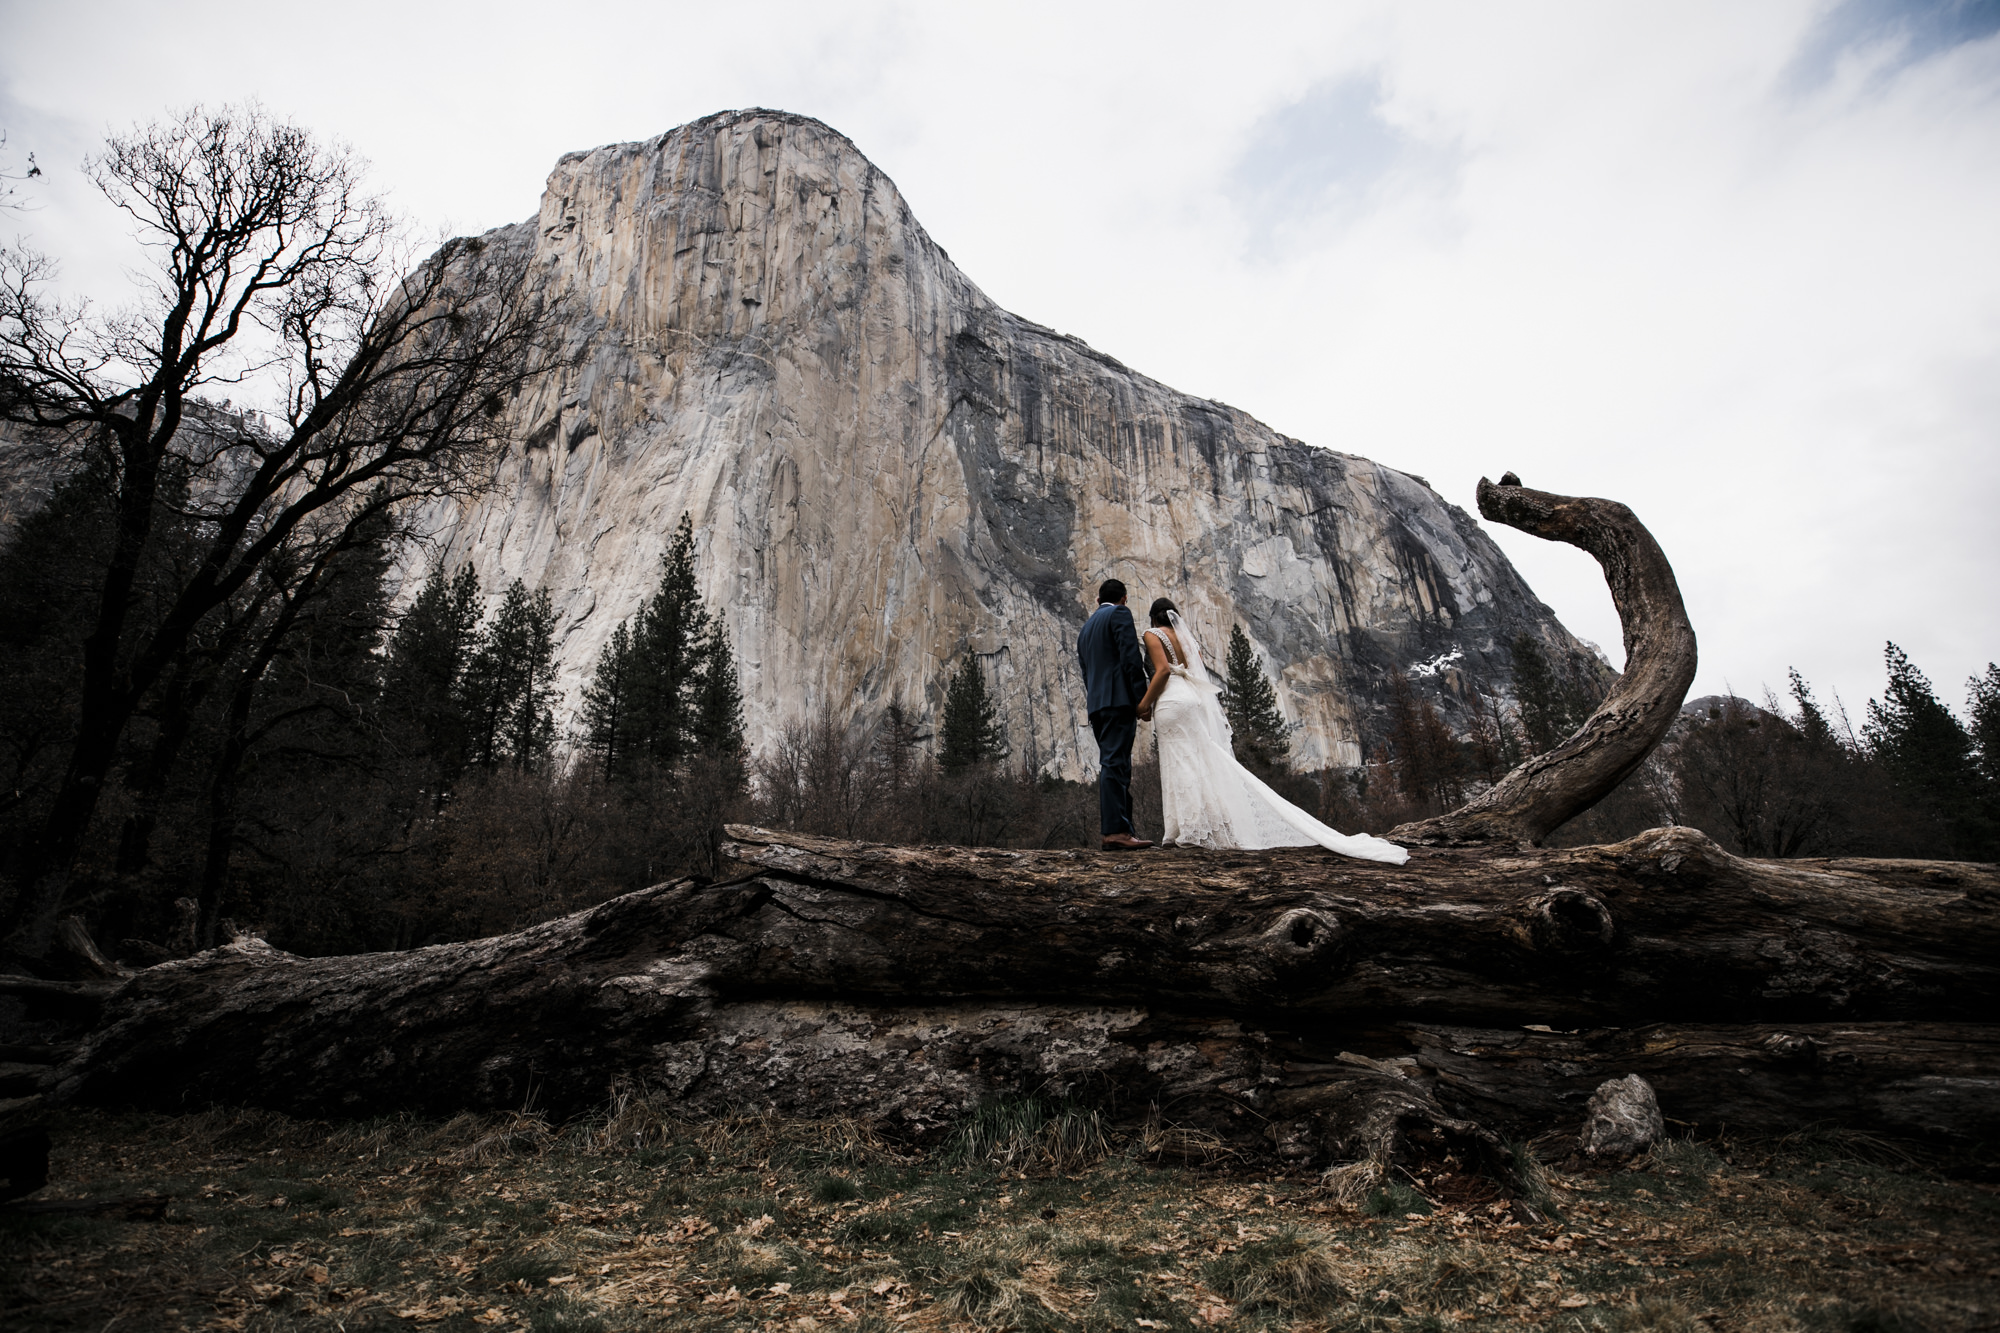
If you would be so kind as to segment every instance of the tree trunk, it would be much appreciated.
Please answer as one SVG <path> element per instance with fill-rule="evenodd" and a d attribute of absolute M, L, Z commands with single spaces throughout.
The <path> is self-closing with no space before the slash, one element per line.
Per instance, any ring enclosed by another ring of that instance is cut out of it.
<path fill-rule="evenodd" d="M 213 763 L 206 799 L 206 834 L 202 873 L 197 893 L 196 943 L 199 948 L 213 946 L 218 938 L 223 903 L 229 886 L 232 856 L 236 845 L 238 777 L 247 748 L 251 704 L 256 680 L 246 671 L 233 693 L 220 750 Z"/>
<path fill-rule="evenodd" d="M 57 915 L 122 735 L 139 700 L 130 665 L 120 660 L 143 552 L 154 524 L 162 450 L 151 431 L 159 396 L 149 388 L 132 399 L 138 405 L 133 419 L 114 424 L 120 461 L 116 535 L 97 600 L 97 620 L 83 643 L 83 668 L 75 736 L 65 773 L 37 836 L 32 840 L 21 876 L 24 887 L 14 919 L 9 922 L 10 943 L 39 954 L 37 935 L 46 935 Z M 165 411 L 178 420 L 178 398 L 171 395 Z"/>
<path fill-rule="evenodd" d="M 1511 472 L 1496 485 L 1482 477 L 1476 494 L 1480 511 L 1485 518 L 1589 551 L 1601 564 L 1622 624 L 1627 667 L 1617 684 L 1579 730 L 1555 749 L 1528 759 L 1475 799 L 1451 813 L 1398 827 L 1388 836 L 1399 842 L 1449 846 L 1490 842 L 1536 845 L 1550 832 L 1602 799 L 1640 765 L 1671 726 L 1697 670 L 1696 641 L 1671 567 L 1660 546 L 1627 506 L 1611 500 L 1563 496 L 1524 488 Z"/>
<path fill-rule="evenodd" d="M 1516 1134 L 1573 1125 L 1597 1081 L 1636 1071 L 1655 1081 L 1669 1117 L 1777 1130 L 1811 1119 L 1969 1139 L 2000 1129 L 2000 1041 L 1963 1015 L 1991 1011 L 2000 982 L 1995 867 L 1887 861 L 1744 862 L 1687 829 L 1659 830 L 1611 847 L 1532 853 L 1420 851 L 1400 869 L 1308 851 L 1132 855 L 881 847 L 732 827 L 723 849 L 739 876 L 721 884 L 665 884 L 511 936 L 390 954 L 300 959 L 251 939 L 139 973 L 106 1002 L 100 1025 L 49 1082 L 59 1099 L 167 1107 L 248 1101 L 306 1114 L 589 1106 L 620 1080 L 663 1090 L 693 1115 L 755 1106 L 800 1115 L 858 1113 L 931 1134 L 982 1098 L 1012 1092 L 1083 1099 L 1137 1123 L 1149 1110 L 1225 1145 L 1296 1161 L 1359 1160 L 1363 1184 L 1420 1140 L 1506 1176 L 1493 1126 Z"/>
<path fill-rule="evenodd" d="M 121 830 L 115 868 L 120 875 L 139 875 L 151 864 L 151 841 L 156 827 L 159 807 L 179 757 L 179 752 L 191 732 L 194 713 L 205 698 L 212 681 L 191 679 L 194 667 L 188 655 L 182 654 L 177 661 L 173 678 L 158 702 L 159 731 L 142 762 L 133 765 L 127 788 L 133 806 Z"/>

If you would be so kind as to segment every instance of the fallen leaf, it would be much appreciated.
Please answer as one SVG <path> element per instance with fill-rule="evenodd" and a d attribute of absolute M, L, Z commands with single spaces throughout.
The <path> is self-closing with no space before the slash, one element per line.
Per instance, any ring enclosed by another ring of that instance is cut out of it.
<path fill-rule="evenodd" d="M 308 1279 L 315 1284 L 325 1284 L 330 1282 L 330 1272 L 323 1264 L 311 1263 L 306 1266 L 305 1272 Z"/>
<path fill-rule="evenodd" d="M 1162 1321 L 1158 1321 L 1141 1318 L 1136 1320 L 1137 1325 L 1142 1328 L 1155 1329 L 1166 1329 L 1170 1326 Z"/>
<path fill-rule="evenodd" d="M 440 1322 L 462 1310 L 465 1304 L 460 1298 L 444 1297 L 433 1303 L 418 1305 L 395 1311 L 397 1317 L 415 1322 L 426 1323 Z"/>
<path fill-rule="evenodd" d="M 1558 1304 L 1561 1308 L 1568 1309 L 1582 1308 L 1589 1304 L 1588 1298 L 1581 1295 L 1570 1295 L 1561 1299 Z"/>
<path fill-rule="evenodd" d="M 508 1315 L 504 1310 L 498 1307 L 490 1307 L 484 1311 L 472 1317 L 475 1323 L 495 1325 L 508 1321 Z"/>

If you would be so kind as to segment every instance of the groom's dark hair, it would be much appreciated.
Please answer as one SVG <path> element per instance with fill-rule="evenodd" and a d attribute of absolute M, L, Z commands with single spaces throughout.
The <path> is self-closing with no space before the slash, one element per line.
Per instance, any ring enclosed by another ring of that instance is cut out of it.
<path fill-rule="evenodd" d="M 1098 592 L 1098 600 L 1100 604 L 1121 602 L 1127 597 L 1127 590 L 1122 581 L 1115 579 L 1107 579 L 1101 583 Z"/>

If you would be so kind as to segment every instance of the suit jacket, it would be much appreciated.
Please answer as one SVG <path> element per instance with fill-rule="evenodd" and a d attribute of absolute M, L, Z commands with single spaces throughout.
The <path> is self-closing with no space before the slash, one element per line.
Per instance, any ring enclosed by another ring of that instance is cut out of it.
<path fill-rule="evenodd" d="M 1081 629 L 1078 639 L 1078 654 L 1087 692 L 1087 713 L 1113 707 L 1136 707 L 1146 692 L 1150 676 L 1130 610 L 1124 605 L 1102 603 Z"/>

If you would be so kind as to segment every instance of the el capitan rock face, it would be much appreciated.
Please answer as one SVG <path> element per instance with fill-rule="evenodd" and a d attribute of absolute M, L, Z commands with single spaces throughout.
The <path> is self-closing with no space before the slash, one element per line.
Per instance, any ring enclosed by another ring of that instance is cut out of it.
<path fill-rule="evenodd" d="M 1355 763 L 1381 733 L 1390 672 L 1421 667 L 1455 691 L 1510 692 L 1508 641 L 1525 628 L 1579 670 L 1599 670 L 1469 517 L 1416 478 L 1362 458 L 1285 439 L 1237 409 L 1179 393 L 1082 344 L 996 307 L 922 230 L 892 183 L 843 136 L 804 117 L 754 109 L 711 116 L 655 139 L 564 156 L 551 175 L 538 218 L 487 238 L 532 253 L 530 277 L 574 305 L 562 362 L 516 405 L 517 441 L 483 499 L 426 515 L 452 568 L 470 560 L 492 599 L 515 576 L 552 591 L 566 699 L 573 706 L 609 633 L 655 585 L 660 554 L 684 510 L 696 523 L 704 596 L 725 614 L 740 659 L 752 748 L 821 707 L 868 716 L 896 697 L 934 716 L 950 669 L 970 651 L 984 660 L 1016 758 L 1070 777 L 1095 772 L 1072 644 L 1101 577 L 1123 578 L 1137 610 L 1161 593 L 1177 600 L 1218 668 L 1231 623 L 1242 623 L 1275 677 L 1299 764 Z"/>

